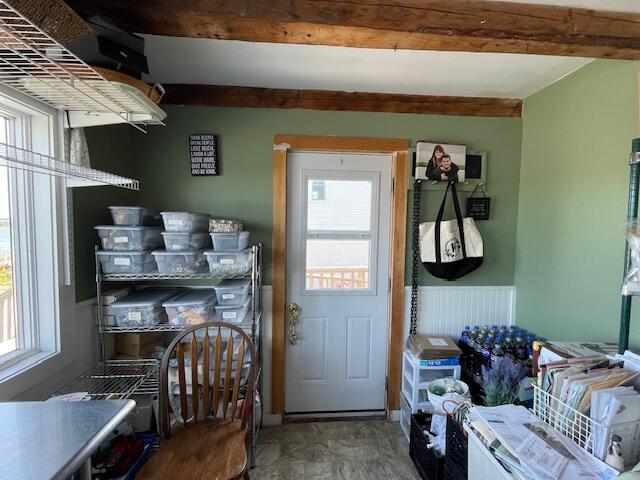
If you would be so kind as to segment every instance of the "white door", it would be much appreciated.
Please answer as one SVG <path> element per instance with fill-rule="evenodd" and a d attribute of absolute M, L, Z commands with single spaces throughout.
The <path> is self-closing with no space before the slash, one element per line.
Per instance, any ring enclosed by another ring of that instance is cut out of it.
<path fill-rule="evenodd" d="M 372 411 L 385 409 L 385 385 L 387 352 L 390 239 L 391 175 L 392 159 L 388 154 L 293 153 L 288 156 L 287 189 L 287 307 L 297 306 L 297 319 L 294 338 L 287 337 L 285 411 L 289 413 Z"/>

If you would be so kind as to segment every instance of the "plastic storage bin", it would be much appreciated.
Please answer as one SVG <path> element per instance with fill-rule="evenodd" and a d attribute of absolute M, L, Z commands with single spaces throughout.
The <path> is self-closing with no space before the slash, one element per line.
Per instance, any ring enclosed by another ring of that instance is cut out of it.
<path fill-rule="evenodd" d="M 167 251 L 171 251 L 175 252 L 180 251 L 191 251 L 205 249 L 211 245 L 211 241 L 209 235 L 205 233 L 175 232 L 162 232 L 162 236 L 164 240 L 164 244 Z"/>
<path fill-rule="evenodd" d="M 209 215 L 201 213 L 179 212 L 161 212 L 162 217 L 166 231 L 173 232 L 208 232 L 208 227 Z"/>
<path fill-rule="evenodd" d="M 215 308 L 218 321 L 237 324 L 243 322 L 249 310 L 251 298 L 249 296 L 241 305 L 216 305 Z"/>
<path fill-rule="evenodd" d="M 140 327 L 166 323 L 167 319 L 167 315 L 162 303 L 177 294 L 180 290 L 172 288 L 148 288 L 123 298 L 113 303 L 112 306 L 116 320 L 116 324 L 121 327 Z"/>
<path fill-rule="evenodd" d="M 203 253 L 206 255 L 211 274 L 224 276 L 233 275 L 241 275 L 246 273 L 251 269 L 252 263 L 252 254 L 251 249 L 246 249 L 238 252 L 206 251 Z"/>
<path fill-rule="evenodd" d="M 103 250 L 120 251 L 134 251 L 149 250 L 162 247 L 161 227 L 131 226 L 97 226 L 95 227 L 101 240 Z"/>
<path fill-rule="evenodd" d="M 148 251 L 132 251 L 128 252 L 108 251 L 98 251 L 97 255 L 101 265 L 102 270 L 104 274 L 138 274 L 155 272 L 157 267 L 153 257 Z"/>
<path fill-rule="evenodd" d="M 162 274 L 195 274 L 206 273 L 207 269 L 207 261 L 202 251 L 178 252 L 169 252 L 165 250 L 155 250 L 152 254 L 157 264 L 158 272 Z"/>
<path fill-rule="evenodd" d="M 142 207 L 128 206 L 110 206 L 109 209 L 111 213 L 114 225 L 137 226 L 158 226 L 162 225 L 160 214 L 156 211 L 150 210 Z"/>
<path fill-rule="evenodd" d="M 216 299 L 215 292 L 211 289 L 194 289 L 186 292 L 163 303 L 169 320 L 170 325 L 178 325 L 191 326 L 207 322 L 213 320 L 214 316 L 214 307 L 216 303 Z"/>
<path fill-rule="evenodd" d="M 250 279 L 229 279 L 223 281 L 214 287 L 217 299 L 217 303 L 220 305 L 238 305 L 243 303 L 249 295 L 250 283 Z"/>
<path fill-rule="evenodd" d="M 210 233 L 214 251 L 240 251 L 247 248 L 249 241 L 249 232 L 238 232 L 234 233 Z"/>
<path fill-rule="evenodd" d="M 243 231 L 243 223 L 241 220 L 227 219 L 210 219 L 209 224 L 209 232 L 214 233 L 230 233 L 239 232 Z"/>

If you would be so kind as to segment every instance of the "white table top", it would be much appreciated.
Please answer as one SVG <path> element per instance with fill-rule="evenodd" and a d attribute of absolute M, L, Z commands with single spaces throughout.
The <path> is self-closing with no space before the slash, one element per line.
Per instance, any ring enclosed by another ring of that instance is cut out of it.
<path fill-rule="evenodd" d="M 0 450 L 2 457 L 0 464 L 0 479 L 31 480 L 65 479 L 81 467 L 82 465 L 135 406 L 134 400 L 103 400 L 66 402 L 59 401 L 37 402 L 14 402 L 0 403 Z"/>

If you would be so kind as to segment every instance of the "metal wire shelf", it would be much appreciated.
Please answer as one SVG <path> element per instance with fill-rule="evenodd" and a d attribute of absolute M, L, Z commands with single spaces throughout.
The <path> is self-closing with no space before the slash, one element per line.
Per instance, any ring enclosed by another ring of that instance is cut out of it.
<path fill-rule="evenodd" d="M 75 112 L 103 113 L 112 115 L 142 131 L 146 131 L 136 124 L 154 125 L 161 124 L 166 115 L 162 110 L 141 94 L 136 93 L 135 88 L 110 82 L 35 25 L 5 1 L 0 0 L 0 82 L 21 92 L 58 109 Z"/>
<path fill-rule="evenodd" d="M 104 281 L 132 281 L 155 280 L 220 280 L 236 278 L 250 278 L 251 273 L 250 271 L 245 273 L 236 275 L 218 275 L 210 273 L 196 274 L 165 274 L 154 272 L 155 273 L 132 274 L 101 274 L 101 279 Z"/>
<path fill-rule="evenodd" d="M 157 381 L 159 361 L 151 359 L 142 360 L 109 360 L 78 377 L 58 391 L 56 395 L 78 391 L 87 392 L 89 397 L 93 400 L 118 399 L 126 399 L 137 393 L 139 388 L 144 385 L 149 386 L 153 384 L 153 378 L 155 378 L 155 391 L 157 391 Z"/>
<path fill-rule="evenodd" d="M 67 186 L 72 187 L 103 185 L 110 185 L 132 190 L 139 190 L 139 182 L 136 180 L 76 165 L 58 160 L 52 157 L 3 143 L 0 143 L 0 165 L 12 168 L 67 178 Z"/>

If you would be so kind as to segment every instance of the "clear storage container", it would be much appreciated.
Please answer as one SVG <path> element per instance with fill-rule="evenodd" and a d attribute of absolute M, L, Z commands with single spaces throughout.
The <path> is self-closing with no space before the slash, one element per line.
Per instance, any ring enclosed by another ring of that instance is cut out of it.
<path fill-rule="evenodd" d="M 214 251 L 239 251 L 247 248 L 249 241 L 249 231 L 242 231 L 244 232 L 228 233 L 212 233 L 210 234 L 213 244 Z"/>
<path fill-rule="evenodd" d="M 227 219 L 210 219 L 209 224 L 209 232 L 214 233 L 232 233 L 239 232 L 243 231 L 243 223 L 241 220 Z"/>
<path fill-rule="evenodd" d="M 191 251 L 205 249 L 211 245 L 211 239 L 207 233 L 172 232 L 162 232 L 162 236 L 164 240 L 164 244 L 167 251 Z"/>
<path fill-rule="evenodd" d="M 151 273 L 157 271 L 156 263 L 150 252 L 146 251 L 132 251 L 128 252 L 108 251 L 98 251 L 97 255 L 100 262 L 102 270 L 104 274 L 134 274 Z"/>
<path fill-rule="evenodd" d="M 110 206 L 109 209 L 111 213 L 114 225 L 137 226 L 158 226 L 162 225 L 162 220 L 158 212 L 141 207 L 131 206 Z"/>
<path fill-rule="evenodd" d="M 161 212 L 162 217 L 166 231 L 173 232 L 208 232 L 208 227 L 209 215 L 201 213 L 179 212 Z"/>
<path fill-rule="evenodd" d="M 165 250 L 156 250 L 151 253 L 155 259 L 159 273 L 164 274 L 195 274 L 206 273 L 207 269 L 207 261 L 202 251 L 174 252 L 169 252 Z"/>
<path fill-rule="evenodd" d="M 243 323 L 249 310 L 251 298 L 248 296 L 242 304 L 236 305 L 216 305 L 215 308 L 218 321 L 223 322 L 236 324 Z"/>
<path fill-rule="evenodd" d="M 252 253 L 251 249 L 247 249 L 237 252 L 211 251 L 205 251 L 204 254 L 206 255 L 209 266 L 210 272 L 215 275 L 223 276 L 240 275 L 247 273 L 251 269 L 252 263 Z"/>
<path fill-rule="evenodd" d="M 214 287 L 217 299 L 218 305 L 236 305 L 241 304 L 245 301 L 249 294 L 250 284 L 250 279 L 227 279 Z"/>
<path fill-rule="evenodd" d="M 103 250 L 122 251 L 132 251 L 151 250 L 162 246 L 161 227 L 133 226 L 97 226 L 95 227 L 101 240 Z"/>
<path fill-rule="evenodd" d="M 170 325 L 178 325 L 191 326 L 215 320 L 214 307 L 216 303 L 216 299 L 215 292 L 211 289 L 193 289 L 168 300 L 163 303 L 169 320 Z"/>
<path fill-rule="evenodd" d="M 116 301 L 112 305 L 117 325 L 121 327 L 140 327 L 166 323 L 167 319 L 167 315 L 165 310 L 162 306 L 163 302 L 176 295 L 180 290 L 172 288 L 149 288 L 140 291 Z"/>

